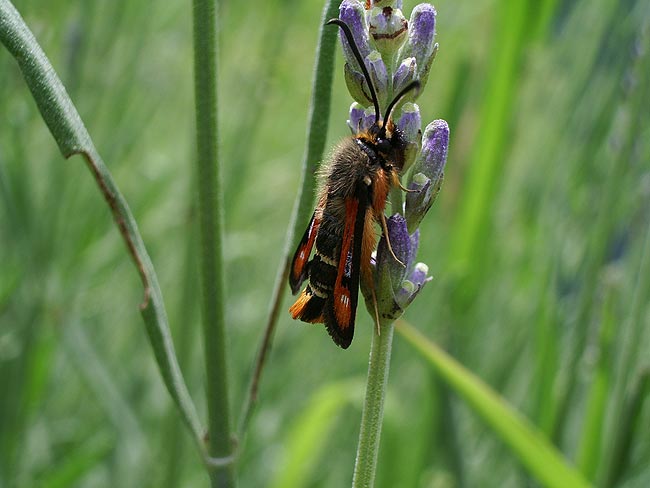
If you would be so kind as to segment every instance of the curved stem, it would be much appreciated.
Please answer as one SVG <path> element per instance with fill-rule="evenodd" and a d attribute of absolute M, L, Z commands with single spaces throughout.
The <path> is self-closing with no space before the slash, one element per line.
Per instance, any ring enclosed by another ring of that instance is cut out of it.
<path fill-rule="evenodd" d="M 140 307 L 150 342 L 163 380 L 195 442 L 202 456 L 206 457 L 202 439 L 202 427 L 183 378 L 174 349 L 163 299 L 154 268 L 129 207 L 94 145 L 75 107 L 69 97 L 61 81 L 45 54 L 20 15 L 8 0 L 0 0 L 0 40 L 17 61 L 42 117 L 58 145 L 63 156 L 68 158 L 76 154 L 82 155 L 113 215 L 114 220 L 140 275 L 144 289 L 144 298 Z"/>

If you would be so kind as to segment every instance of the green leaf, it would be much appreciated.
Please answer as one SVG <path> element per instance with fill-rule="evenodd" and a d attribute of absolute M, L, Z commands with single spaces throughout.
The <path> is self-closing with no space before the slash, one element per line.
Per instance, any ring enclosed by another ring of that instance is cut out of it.
<path fill-rule="evenodd" d="M 541 432 L 503 398 L 432 342 L 427 339 L 417 330 L 402 320 L 398 320 L 396 330 L 425 357 L 444 381 L 484 420 L 512 451 L 533 476 L 543 485 L 550 488 L 585 488 L 591 486 L 578 471 L 569 464 Z"/>

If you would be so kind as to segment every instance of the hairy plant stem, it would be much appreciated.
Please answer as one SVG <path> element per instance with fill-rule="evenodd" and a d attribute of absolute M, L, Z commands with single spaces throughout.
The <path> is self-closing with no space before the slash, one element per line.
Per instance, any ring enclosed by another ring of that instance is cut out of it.
<path fill-rule="evenodd" d="M 357 488 L 370 488 L 374 485 L 383 417 L 384 403 L 386 393 L 394 331 L 394 322 L 382 323 L 380 329 L 381 333 L 374 332 L 372 338 L 365 398 L 363 407 L 360 431 L 352 487 Z"/>
<path fill-rule="evenodd" d="M 207 465 L 213 487 L 230 487 L 235 485 L 230 419 L 225 338 L 225 286 L 223 256 L 223 209 L 220 164 L 218 151 L 217 81 L 217 0 L 193 0 L 194 58 L 198 182 L 200 237 L 201 245 L 200 260 L 202 296 L 202 314 L 206 376 L 206 395 L 208 411 L 208 451 L 212 459 Z"/>

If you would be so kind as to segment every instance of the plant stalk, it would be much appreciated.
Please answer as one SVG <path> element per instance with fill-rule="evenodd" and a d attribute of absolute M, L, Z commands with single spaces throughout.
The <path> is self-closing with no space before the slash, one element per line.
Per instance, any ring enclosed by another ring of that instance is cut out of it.
<path fill-rule="evenodd" d="M 225 287 L 223 253 L 223 204 L 218 139 L 217 94 L 217 12 L 218 2 L 214 0 L 193 0 L 195 104 L 196 110 L 197 162 L 200 235 L 200 263 L 201 275 L 203 339 L 205 351 L 206 387 L 208 418 L 208 452 L 213 461 L 207 463 L 211 481 L 213 487 L 231 487 L 235 485 L 234 471 L 232 462 L 233 452 L 228 395 L 227 368 L 225 338 Z"/>
<path fill-rule="evenodd" d="M 371 488 L 374 484 L 379 448 L 385 398 L 389 371 L 392 343 L 394 332 L 394 322 L 381 324 L 380 335 L 375 329 L 372 338 L 365 398 L 363 407 L 360 431 L 352 487 L 357 488 Z"/>

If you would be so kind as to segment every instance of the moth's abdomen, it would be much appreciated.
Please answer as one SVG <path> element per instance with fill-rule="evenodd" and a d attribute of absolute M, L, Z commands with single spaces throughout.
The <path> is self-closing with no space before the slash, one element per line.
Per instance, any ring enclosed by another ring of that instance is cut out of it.
<path fill-rule="evenodd" d="M 338 198 L 330 195 L 323 211 L 321 221 L 315 243 L 315 253 L 308 266 L 309 283 L 302 292 L 290 310 L 292 317 L 308 323 L 324 323 L 333 339 L 338 345 L 345 348 L 349 346 L 352 337 L 345 336 L 337 329 L 336 322 L 332 316 L 335 283 L 339 272 L 339 259 L 345 221 L 345 212 L 341 212 L 341 207 L 345 209 L 345 204 Z"/>
<path fill-rule="evenodd" d="M 336 279 L 337 269 L 337 264 L 334 260 L 318 254 L 318 247 L 317 252 L 310 265 L 310 275 L 309 277 L 310 285 L 324 296 L 327 296 L 333 288 L 333 285 Z"/>
<path fill-rule="evenodd" d="M 307 285 L 298 298 L 295 303 L 291 306 L 289 310 L 293 319 L 298 319 L 304 322 L 313 323 L 323 323 L 324 319 L 323 315 L 323 311 L 325 303 L 325 298 L 316 294 L 309 284 Z"/>

